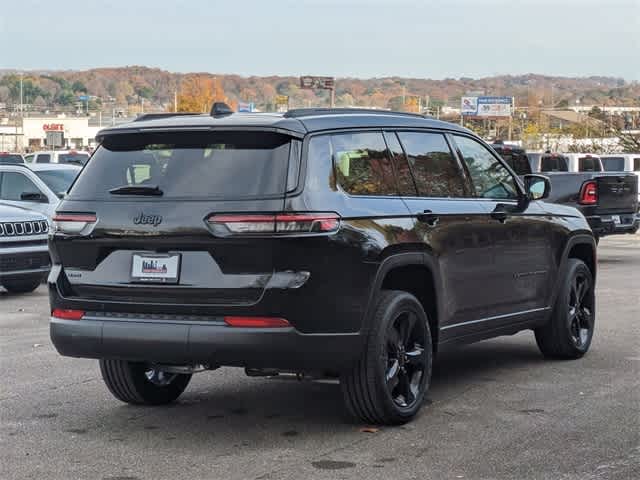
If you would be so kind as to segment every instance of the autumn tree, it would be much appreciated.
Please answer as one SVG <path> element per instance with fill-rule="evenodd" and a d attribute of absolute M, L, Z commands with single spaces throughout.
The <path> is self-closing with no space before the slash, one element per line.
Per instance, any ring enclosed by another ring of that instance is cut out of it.
<path fill-rule="evenodd" d="M 178 112 L 209 112 L 214 102 L 222 102 L 229 103 L 229 99 L 225 96 L 224 91 L 217 79 L 202 75 L 193 75 L 187 77 L 181 82 L 180 89 L 177 100 L 177 108 Z"/>

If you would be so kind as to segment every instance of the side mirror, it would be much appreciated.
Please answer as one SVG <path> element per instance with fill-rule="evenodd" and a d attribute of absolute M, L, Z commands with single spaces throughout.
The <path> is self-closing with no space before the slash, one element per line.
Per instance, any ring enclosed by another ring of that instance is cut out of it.
<path fill-rule="evenodd" d="M 48 198 L 44 195 L 42 193 L 36 192 L 23 192 L 20 196 L 20 200 L 41 203 L 48 203 Z"/>
<path fill-rule="evenodd" d="M 551 184 L 549 178 L 546 176 L 533 174 L 524 175 L 524 182 L 526 194 L 529 200 L 540 200 L 548 197 L 551 191 Z"/>

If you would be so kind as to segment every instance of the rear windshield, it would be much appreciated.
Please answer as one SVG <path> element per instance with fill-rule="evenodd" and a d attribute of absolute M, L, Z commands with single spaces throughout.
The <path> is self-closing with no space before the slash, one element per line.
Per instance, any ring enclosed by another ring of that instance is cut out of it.
<path fill-rule="evenodd" d="M 124 197 L 108 192 L 119 187 L 158 187 L 163 194 L 155 199 L 187 199 L 220 198 L 228 199 L 259 198 L 283 195 L 286 189 L 286 181 L 291 138 L 282 134 L 255 131 L 251 132 L 229 131 L 225 132 L 192 132 L 115 135 L 106 139 L 96 151 L 70 191 L 70 197 L 80 199 L 103 198 L 115 199 Z"/>
<path fill-rule="evenodd" d="M 562 172 L 568 172 L 568 162 L 566 157 L 558 156 L 542 156 L 540 164 L 540 172 L 555 172 L 557 171 Z"/>
<path fill-rule="evenodd" d="M 38 177 L 55 193 L 58 194 L 67 192 L 67 191 L 80 170 L 81 169 L 72 169 L 66 170 L 40 170 L 35 172 Z"/>
<path fill-rule="evenodd" d="M 82 165 L 86 164 L 89 158 L 89 154 L 79 153 L 68 153 L 64 154 L 58 154 L 58 163 L 65 164 L 73 164 L 82 166 Z"/>
<path fill-rule="evenodd" d="M 605 171 L 613 171 L 617 172 L 624 171 L 624 157 L 602 157 L 601 160 Z"/>
<path fill-rule="evenodd" d="M 21 155 L 13 154 L 0 154 L 0 163 L 24 163 L 24 159 Z"/>
<path fill-rule="evenodd" d="M 597 158 L 591 157 L 579 157 L 579 171 L 583 172 L 585 171 L 589 172 L 590 171 L 601 171 L 601 166 Z"/>

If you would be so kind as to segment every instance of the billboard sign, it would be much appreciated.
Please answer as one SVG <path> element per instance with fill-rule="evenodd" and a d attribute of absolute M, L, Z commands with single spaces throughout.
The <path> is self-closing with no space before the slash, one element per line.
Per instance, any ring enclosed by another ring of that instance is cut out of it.
<path fill-rule="evenodd" d="M 461 102 L 461 113 L 468 116 L 487 117 L 508 117 L 512 115 L 513 97 L 505 96 L 481 96 L 477 97 L 462 97 Z"/>
<path fill-rule="evenodd" d="M 326 89 L 330 90 L 334 89 L 335 85 L 335 81 L 334 77 L 314 76 L 300 76 L 300 89 Z"/>

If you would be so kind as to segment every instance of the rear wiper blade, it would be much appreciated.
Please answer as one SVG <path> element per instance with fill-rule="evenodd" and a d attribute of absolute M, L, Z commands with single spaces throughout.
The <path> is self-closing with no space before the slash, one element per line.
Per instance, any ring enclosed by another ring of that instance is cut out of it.
<path fill-rule="evenodd" d="M 116 195 L 138 195 L 159 196 L 163 195 L 163 191 L 156 185 L 124 185 L 109 190 L 109 193 Z"/>

